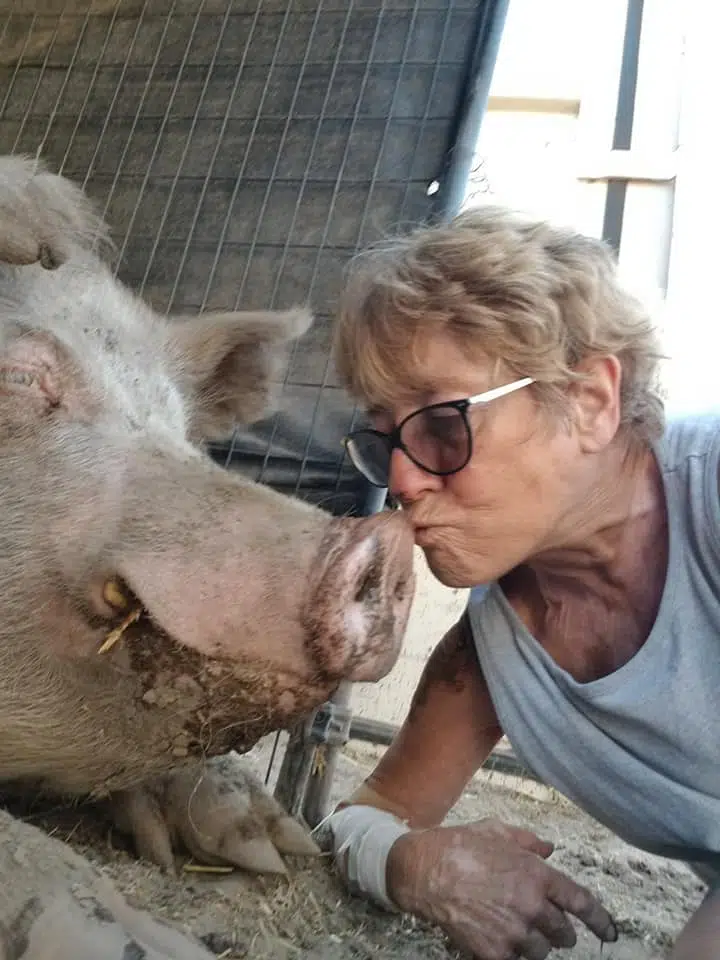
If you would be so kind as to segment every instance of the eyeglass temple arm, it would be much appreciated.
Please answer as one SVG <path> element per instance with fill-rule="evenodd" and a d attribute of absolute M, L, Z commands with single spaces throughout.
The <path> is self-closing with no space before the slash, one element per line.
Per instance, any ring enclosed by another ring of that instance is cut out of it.
<path fill-rule="evenodd" d="M 468 402 L 472 404 L 483 402 L 489 402 L 522 388 L 534 382 L 534 378 L 526 377 L 508 384 L 495 388 L 489 390 L 477 395 L 468 398 Z"/>

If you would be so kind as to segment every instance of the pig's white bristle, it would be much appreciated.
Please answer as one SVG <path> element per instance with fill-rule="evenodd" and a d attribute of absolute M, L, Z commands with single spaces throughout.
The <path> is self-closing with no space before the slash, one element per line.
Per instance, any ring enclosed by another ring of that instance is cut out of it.
<path fill-rule="evenodd" d="M 345 611 L 344 620 L 345 635 L 353 644 L 354 650 L 360 655 L 363 651 L 363 645 L 366 640 L 368 631 L 367 616 L 367 612 L 361 602 L 356 602 L 349 605 Z"/>

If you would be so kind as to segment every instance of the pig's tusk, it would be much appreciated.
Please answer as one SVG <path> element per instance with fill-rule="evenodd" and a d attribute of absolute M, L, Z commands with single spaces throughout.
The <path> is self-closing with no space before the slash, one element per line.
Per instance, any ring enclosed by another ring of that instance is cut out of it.
<path fill-rule="evenodd" d="M 107 604 L 117 610 L 123 610 L 128 606 L 129 598 L 123 590 L 119 581 L 115 579 L 111 579 L 106 581 L 103 587 L 102 595 Z"/>
<path fill-rule="evenodd" d="M 103 654 L 109 651 L 117 642 L 129 626 L 133 623 L 137 621 L 142 613 L 143 608 L 139 606 L 124 617 L 120 624 L 110 632 L 98 650 L 98 654 Z"/>

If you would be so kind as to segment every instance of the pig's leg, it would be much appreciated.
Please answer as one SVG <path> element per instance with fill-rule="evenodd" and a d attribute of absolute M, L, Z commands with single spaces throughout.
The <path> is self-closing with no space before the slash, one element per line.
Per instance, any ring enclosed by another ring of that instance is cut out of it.
<path fill-rule="evenodd" d="M 256 873 L 286 873 L 286 868 L 280 854 L 319 855 L 320 850 L 303 827 L 286 813 L 258 779 L 247 770 L 236 753 L 207 760 L 202 766 L 183 769 L 147 786 L 115 795 L 112 802 L 115 821 L 119 828 L 132 835 L 139 855 L 169 870 L 174 869 L 173 851 L 185 850 L 202 864 L 230 864 Z"/>
<path fill-rule="evenodd" d="M 131 957 L 150 960 L 210 960 L 212 955 L 197 942 L 147 914 L 131 907 L 110 882 L 93 869 L 91 865 L 66 845 L 0 810 L 0 956 L 6 960 L 125 960 Z"/>
<path fill-rule="evenodd" d="M 0 161 L 0 261 L 16 265 L 26 265 L 39 262 L 48 269 L 53 269 L 65 262 L 74 248 L 95 249 L 100 253 L 108 250 L 108 229 L 85 194 L 69 180 L 48 172 L 46 167 L 33 159 L 14 156 L 1 156 Z"/>

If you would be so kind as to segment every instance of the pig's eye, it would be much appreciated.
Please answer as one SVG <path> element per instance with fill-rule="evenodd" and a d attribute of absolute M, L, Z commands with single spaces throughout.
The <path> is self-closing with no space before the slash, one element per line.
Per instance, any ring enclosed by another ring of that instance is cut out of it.
<path fill-rule="evenodd" d="M 29 371 L 15 368 L 10 368 L 6 369 L 0 369 L 0 380 L 10 384 L 15 384 L 23 386 L 30 386 L 34 384 L 37 379 L 35 375 Z"/>
<path fill-rule="evenodd" d="M 37 409 L 38 405 L 41 413 L 48 413 L 61 406 L 63 398 L 56 372 L 51 365 L 42 361 L 25 363 L 9 363 L 5 366 L 0 366 L 0 388 L 7 394 L 23 395 L 27 394 L 32 406 L 27 409 Z"/>

